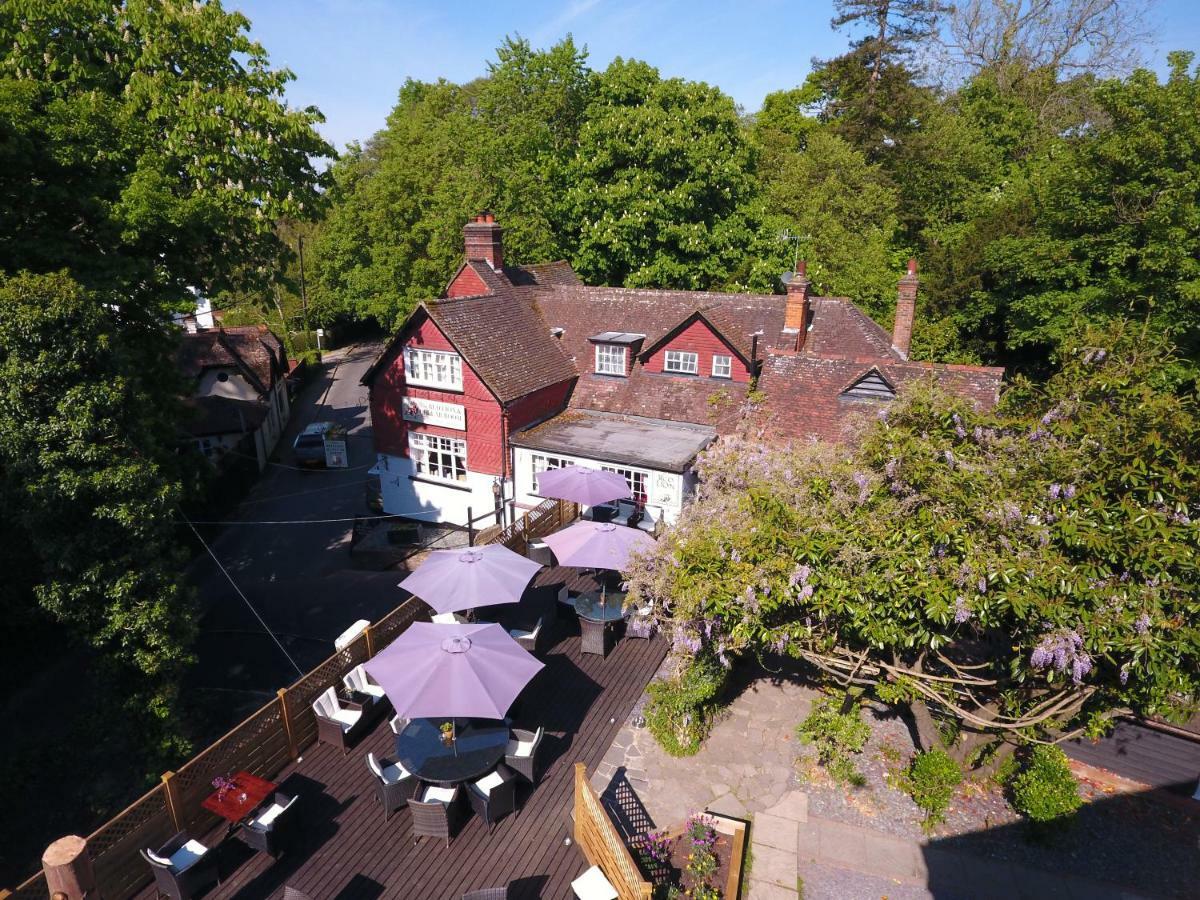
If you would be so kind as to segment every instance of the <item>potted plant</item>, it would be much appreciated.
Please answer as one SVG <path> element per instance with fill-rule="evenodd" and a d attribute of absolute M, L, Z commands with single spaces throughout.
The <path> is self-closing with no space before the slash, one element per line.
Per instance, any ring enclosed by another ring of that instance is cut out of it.
<path fill-rule="evenodd" d="M 448 747 L 455 739 L 453 720 L 442 723 L 440 727 L 441 737 L 444 744 Z"/>

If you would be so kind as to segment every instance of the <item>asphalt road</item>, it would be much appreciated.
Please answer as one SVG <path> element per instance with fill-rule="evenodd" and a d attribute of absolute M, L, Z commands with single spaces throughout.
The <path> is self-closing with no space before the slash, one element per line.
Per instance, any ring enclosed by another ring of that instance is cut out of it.
<path fill-rule="evenodd" d="M 350 522 L 317 523 L 322 519 L 348 519 L 367 513 L 365 485 L 368 471 L 375 461 L 366 389 L 359 381 L 382 347 L 363 343 L 326 357 L 324 372 L 295 399 L 289 424 L 265 473 L 226 521 L 237 523 L 222 527 L 209 544 L 245 599 L 208 556 L 197 558 L 188 573 L 199 594 L 202 615 L 196 653 L 198 661 L 185 686 L 199 702 L 232 724 L 256 708 L 297 677 L 297 669 L 308 670 L 333 653 L 333 638 L 360 617 L 375 622 L 403 599 L 396 586 L 403 574 L 366 572 L 350 569 Z M 310 422 L 328 420 L 347 427 L 349 468 L 338 470 L 297 468 L 290 448 L 295 434 Z M 247 599 L 266 623 L 266 629 L 249 607 Z M 280 640 L 282 650 L 268 634 L 267 628 Z"/>

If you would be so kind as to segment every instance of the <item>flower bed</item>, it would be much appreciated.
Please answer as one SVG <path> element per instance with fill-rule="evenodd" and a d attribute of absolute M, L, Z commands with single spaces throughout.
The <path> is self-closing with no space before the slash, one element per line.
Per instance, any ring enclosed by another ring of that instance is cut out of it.
<path fill-rule="evenodd" d="M 706 812 L 691 815 L 682 829 L 649 832 L 636 839 L 631 849 L 643 868 L 648 879 L 655 884 L 655 898 L 690 898 L 694 900 L 736 900 L 739 891 L 746 836 L 745 823 Z"/>

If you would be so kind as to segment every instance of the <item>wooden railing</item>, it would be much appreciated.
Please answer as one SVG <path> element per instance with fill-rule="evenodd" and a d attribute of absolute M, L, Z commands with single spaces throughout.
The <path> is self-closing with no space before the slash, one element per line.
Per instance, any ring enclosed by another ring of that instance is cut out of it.
<path fill-rule="evenodd" d="M 317 740 L 317 724 L 310 704 L 325 689 L 340 682 L 343 675 L 387 646 L 414 621 L 429 620 L 429 608 L 421 601 L 413 597 L 366 630 L 358 638 L 285 689 L 279 689 L 277 697 L 175 771 L 163 774 L 161 782 L 87 838 L 99 895 L 108 900 L 126 900 L 151 881 L 151 873 L 139 856 L 140 849 L 158 847 L 180 829 L 203 835 L 220 821 L 200 805 L 212 791 L 211 779 L 243 770 L 272 780 Z M 44 900 L 49 896 L 44 874 L 40 872 L 16 888 L 9 900 Z"/>
<path fill-rule="evenodd" d="M 523 555 L 527 555 L 529 542 L 553 532 L 575 520 L 579 513 L 578 504 L 568 501 L 550 499 L 543 502 L 506 527 L 485 529 L 480 531 L 476 539 L 476 544 L 499 543 Z"/>
<path fill-rule="evenodd" d="M 621 836 L 603 806 L 598 795 L 589 783 L 585 764 L 579 761 L 575 766 L 574 805 L 574 838 L 589 863 L 599 867 L 618 893 L 619 900 L 650 900 L 653 890 L 651 883 L 643 880 L 638 867 Z"/>

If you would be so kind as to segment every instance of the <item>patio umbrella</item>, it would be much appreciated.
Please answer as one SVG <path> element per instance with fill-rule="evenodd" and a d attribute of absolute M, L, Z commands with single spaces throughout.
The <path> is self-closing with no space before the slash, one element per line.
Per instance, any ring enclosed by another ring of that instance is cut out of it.
<path fill-rule="evenodd" d="M 632 495 L 628 484 L 623 476 L 613 472 L 572 465 L 540 472 L 537 476 L 538 494 L 546 498 L 567 500 L 589 506 L 593 506 L 619 499 L 629 499 Z"/>
<path fill-rule="evenodd" d="M 498 624 L 441 624 L 416 622 L 380 653 L 364 664 L 366 671 L 384 690 L 399 715 L 408 718 L 475 718 L 502 719 L 517 696 L 543 665 L 522 647 Z"/>
<path fill-rule="evenodd" d="M 645 551 L 656 545 L 654 539 L 642 530 L 608 522 L 581 521 L 542 539 L 550 547 L 560 565 L 576 567 L 621 570 L 625 568 L 633 550 Z"/>
<path fill-rule="evenodd" d="M 541 567 L 540 563 L 526 558 L 499 543 L 479 547 L 433 551 L 421 565 L 398 585 L 425 601 L 439 614 L 491 605 L 519 602 L 529 582 Z"/>

